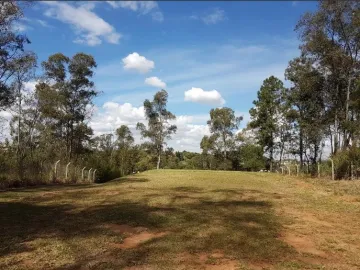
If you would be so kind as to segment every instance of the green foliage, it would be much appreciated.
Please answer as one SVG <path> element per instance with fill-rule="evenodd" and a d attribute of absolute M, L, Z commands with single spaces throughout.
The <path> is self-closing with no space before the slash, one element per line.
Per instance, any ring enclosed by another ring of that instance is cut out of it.
<path fill-rule="evenodd" d="M 163 149 L 166 144 L 166 139 L 170 139 L 172 134 L 176 133 L 177 127 L 174 125 L 169 124 L 169 120 L 173 120 L 177 117 L 166 109 L 168 97 L 166 90 L 161 90 L 154 95 L 153 101 L 145 100 L 144 103 L 145 116 L 148 121 L 148 125 L 147 127 L 142 123 L 137 123 L 137 129 L 141 131 L 142 138 L 149 138 L 155 149 L 158 158 L 157 167 L 158 170 L 160 168 L 161 156 Z"/>
<path fill-rule="evenodd" d="M 22 62 L 27 62 L 27 58 L 30 52 L 25 52 L 25 45 L 31 43 L 26 36 L 16 33 L 13 26 L 17 22 L 23 17 L 23 12 L 19 2 L 11 1 L 2 1 L 0 4 L 1 15 L 0 13 L 0 60 L 0 111 L 14 103 L 15 97 L 14 89 L 11 86 L 15 79 L 14 74 L 22 66 L 18 64 Z"/>
<path fill-rule="evenodd" d="M 206 121 L 212 134 L 211 138 L 204 138 L 202 142 L 204 147 L 207 152 L 207 148 L 214 149 L 222 153 L 225 160 L 228 152 L 233 146 L 233 138 L 234 132 L 238 129 L 240 122 L 243 118 L 242 116 L 238 117 L 235 116 L 235 112 L 230 108 L 226 107 L 221 108 L 211 109 L 210 114 L 210 120 Z M 223 167 L 226 168 L 225 164 Z"/>
<path fill-rule="evenodd" d="M 274 153 L 276 149 L 276 144 L 275 140 L 281 133 L 279 118 L 283 116 L 284 111 L 283 100 L 283 96 L 285 92 L 285 88 L 282 81 L 272 75 L 269 78 L 265 79 L 257 95 L 258 99 L 253 102 L 255 106 L 249 111 L 251 118 L 250 127 L 257 130 L 257 139 L 259 143 L 269 155 L 270 161 L 271 163 L 274 157 Z"/>
<path fill-rule="evenodd" d="M 351 177 L 351 166 L 353 166 L 353 173 L 356 173 L 355 169 L 360 167 L 360 149 L 358 148 L 353 147 L 347 151 L 340 151 L 338 152 L 332 157 L 334 162 L 335 168 L 335 178 L 338 179 L 350 179 Z"/>
<path fill-rule="evenodd" d="M 264 168 L 265 168 L 265 159 L 263 155 L 263 150 L 261 146 L 252 144 L 244 144 L 240 147 L 241 167 L 243 169 L 249 171 L 258 171 Z"/>
<path fill-rule="evenodd" d="M 265 167 L 282 166 L 284 160 L 295 162 L 300 161 L 300 166 L 306 166 L 315 177 L 317 173 L 317 164 L 323 164 L 329 170 L 329 162 L 321 160 L 326 140 L 331 142 L 331 154 L 335 163 L 337 179 L 349 178 L 352 166 L 360 167 L 360 46 L 360 1 L 329 1 L 323 0 L 316 11 L 304 15 L 296 26 L 301 42 L 301 55 L 290 61 L 284 75 L 291 85 L 286 89 L 281 80 L 273 76 L 265 79 L 258 92 L 250 112 L 251 120 L 247 128 L 239 132 L 239 124 L 243 117 L 237 117 L 233 109 L 227 107 L 210 109 L 210 118 L 207 122 L 211 134 L 205 135 L 200 142 L 201 154 L 186 151 L 176 152 L 171 148 L 167 148 L 167 142 L 178 129 L 172 122 L 176 117 L 167 109 L 168 93 L 164 90 L 157 92 L 151 100 L 144 100 L 144 109 L 147 123 L 137 123 L 137 128 L 146 142 L 137 146 L 129 127 L 123 125 L 117 128 L 115 134 L 105 134 L 95 137 L 89 123 L 93 100 L 98 94 L 93 81 L 94 71 L 97 65 L 93 56 L 81 52 L 69 57 L 59 52 L 49 56 L 42 64 L 43 74 L 38 78 L 34 78 L 37 59 L 35 54 L 24 49 L 29 42 L 26 36 L 14 32 L 14 25 L 23 15 L 22 2 L 8 1 L 0 2 L 0 110 L 11 107 L 13 115 L 10 125 L 10 140 L 0 143 L 0 179 L 3 186 L 34 184 L 65 180 L 64 167 L 71 162 L 71 170 L 66 181 L 81 181 L 82 168 L 97 170 L 97 181 L 105 181 L 136 172 L 157 168 L 186 169 L 235 170 L 257 171 Z M 35 93 L 25 93 L 24 83 L 34 79 L 38 80 Z M 54 162 L 61 159 L 59 167 L 60 173 L 55 174 Z"/>

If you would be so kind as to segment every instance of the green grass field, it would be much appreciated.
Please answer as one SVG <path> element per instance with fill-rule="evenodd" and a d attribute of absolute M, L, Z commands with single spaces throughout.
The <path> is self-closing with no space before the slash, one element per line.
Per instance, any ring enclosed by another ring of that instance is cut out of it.
<path fill-rule="evenodd" d="M 236 172 L 162 170 L 147 172 L 101 184 L 66 186 L 50 186 L 0 192 L 0 269 L 289 269 L 360 269 L 360 183 L 347 181 L 334 182 L 286 177 L 274 174 Z"/>

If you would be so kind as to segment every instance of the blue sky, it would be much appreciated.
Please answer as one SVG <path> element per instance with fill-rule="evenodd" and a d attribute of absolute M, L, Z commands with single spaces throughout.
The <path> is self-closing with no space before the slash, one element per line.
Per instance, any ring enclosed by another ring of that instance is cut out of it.
<path fill-rule="evenodd" d="M 168 144 L 178 150 L 199 151 L 199 143 L 203 135 L 208 133 L 206 122 L 210 108 L 224 106 L 230 107 L 245 118 L 244 125 L 256 94 L 263 80 L 270 75 L 274 75 L 282 79 L 288 61 L 299 55 L 299 43 L 294 28 L 301 15 L 316 8 L 317 2 L 266 1 L 240 2 L 152 2 L 77 2 L 60 1 L 56 2 L 38 2 L 25 10 L 25 18 L 17 26 L 19 31 L 26 32 L 32 43 L 28 48 L 36 52 L 40 62 L 52 54 L 58 52 L 71 56 L 78 52 L 93 54 L 98 64 L 94 78 L 97 89 L 102 93 L 95 99 L 94 114 L 90 123 L 96 134 L 110 132 L 123 123 L 130 126 L 139 141 L 139 136 L 135 129 L 136 121 L 144 121 L 142 104 L 145 98 L 150 98 L 163 86 L 169 93 L 168 109 L 177 115 L 178 134 Z"/>

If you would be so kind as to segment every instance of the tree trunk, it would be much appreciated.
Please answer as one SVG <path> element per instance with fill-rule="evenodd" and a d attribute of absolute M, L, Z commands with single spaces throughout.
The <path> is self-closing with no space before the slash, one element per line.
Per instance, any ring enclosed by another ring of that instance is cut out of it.
<path fill-rule="evenodd" d="M 334 130 L 334 154 L 336 154 L 338 149 L 338 122 L 337 109 L 335 112 Z"/>
<path fill-rule="evenodd" d="M 161 147 L 160 150 L 158 154 L 157 169 L 158 171 L 160 167 L 161 157 Z"/>
<path fill-rule="evenodd" d="M 350 77 L 348 81 L 347 92 L 346 104 L 345 121 L 348 122 L 349 120 L 349 110 L 350 96 L 350 92 L 351 82 L 352 78 Z M 343 148 L 344 151 L 347 147 L 349 143 L 347 139 L 347 130 L 344 130 Z"/>
<path fill-rule="evenodd" d="M 300 164 L 300 170 L 302 170 L 303 166 L 303 151 L 304 153 L 303 148 L 303 131 L 301 126 L 300 125 L 299 136 L 299 148 Z"/>
<path fill-rule="evenodd" d="M 284 147 L 284 142 L 282 142 L 281 144 L 280 151 L 280 155 L 279 162 L 281 165 L 283 153 Z"/>
<path fill-rule="evenodd" d="M 333 137 L 330 125 L 329 128 L 330 140 L 331 154 L 332 156 L 334 153 L 333 141 Z"/>
<path fill-rule="evenodd" d="M 21 142 L 21 128 L 22 108 L 22 102 L 21 87 L 22 85 L 20 79 L 18 78 L 18 123 L 17 145 L 17 152 L 18 170 L 18 174 L 19 180 L 23 180 L 24 172 L 23 159 L 24 161 L 23 157 L 20 144 Z"/>
<path fill-rule="evenodd" d="M 222 134 L 224 146 L 224 157 L 225 161 L 227 157 L 227 153 L 226 149 L 227 151 L 226 146 L 226 136 L 224 133 Z"/>
<path fill-rule="evenodd" d="M 273 170 L 273 147 L 271 147 L 270 150 L 270 172 L 274 171 Z"/>
<path fill-rule="evenodd" d="M 161 158 L 161 154 L 159 154 L 158 157 L 157 166 L 157 170 L 159 170 L 160 166 Z"/>

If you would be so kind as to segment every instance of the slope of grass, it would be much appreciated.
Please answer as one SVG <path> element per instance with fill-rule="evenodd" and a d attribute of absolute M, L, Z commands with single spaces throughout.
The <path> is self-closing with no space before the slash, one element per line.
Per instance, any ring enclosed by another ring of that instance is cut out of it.
<path fill-rule="evenodd" d="M 14 190 L 0 193 L 0 269 L 360 269 L 360 193 L 356 192 L 360 186 L 357 182 L 328 182 L 291 178 L 273 174 L 233 172 L 160 170 L 147 172 L 101 184 L 74 186 L 56 186 Z"/>

